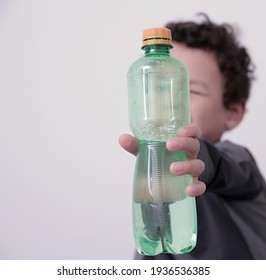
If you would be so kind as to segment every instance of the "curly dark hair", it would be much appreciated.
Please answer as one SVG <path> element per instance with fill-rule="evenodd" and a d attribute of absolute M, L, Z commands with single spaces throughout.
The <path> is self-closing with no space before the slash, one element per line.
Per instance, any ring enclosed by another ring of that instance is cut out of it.
<path fill-rule="evenodd" d="M 200 23 L 189 21 L 170 22 L 166 25 L 172 32 L 173 41 L 184 44 L 189 47 L 194 48 L 198 48 L 215 53 L 220 70 L 224 78 L 224 91 L 223 102 L 225 107 L 228 108 L 232 104 L 247 100 L 250 94 L 251 83 L 254 78 L 253 74 L 254 72 L 254 66 L 248 53 L 246 48 L 240 45 L 237 39 L 233 26 L 228 24 L 221 24 L 219 25 L 212 22 L 206 14 L 200 13 L 199 15 L 203 16 L 204 20 Z"/>

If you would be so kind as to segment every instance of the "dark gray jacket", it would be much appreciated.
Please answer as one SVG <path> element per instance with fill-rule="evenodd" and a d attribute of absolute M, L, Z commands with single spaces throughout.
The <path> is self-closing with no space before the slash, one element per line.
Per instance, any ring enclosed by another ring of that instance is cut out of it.
<path fill-rule="evenodd" d="M 246 259 L 266 259 L 266 185 L 253 157 L 246 148 L 234 144 L 228 141 L 221 142 L 215 145 L 209 144 L 208 142 L 201 140 L 201 149 L 198 157 L 203 160 L 206 166 L 200 180 L 206 183 L 207 189 L 205 193 L 201 196 L 196 198 L 198 221 L 198 236 L 197 245 L 190 253 L 179 255 L 162 254 L 154 257 L 136 255 L 136 259 Z"/>

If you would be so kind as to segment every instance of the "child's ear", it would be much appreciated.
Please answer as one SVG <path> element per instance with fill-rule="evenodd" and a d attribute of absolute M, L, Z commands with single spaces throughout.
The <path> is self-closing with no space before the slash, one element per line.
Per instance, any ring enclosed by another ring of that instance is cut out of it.
<path fill-rule="evenodd" d="M 226 110 L 228 111 L 226 125 L 226 129 L 229 130 L 230 130 L 236 127 L 242 120 L 244 116 L 246 109 L 246 102 L 244 99 L 243 101 L 229 105 L 228 109 Z"/>

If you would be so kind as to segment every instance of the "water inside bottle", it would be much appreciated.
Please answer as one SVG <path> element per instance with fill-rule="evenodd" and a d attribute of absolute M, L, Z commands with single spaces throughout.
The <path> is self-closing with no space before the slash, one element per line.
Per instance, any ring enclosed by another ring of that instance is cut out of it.
<path fill-rule="evenodd" d="M 190 252 L 196 244 L 197 235 L 196 212 L 194 198 L 186 195 L 186 187 L 192 182 L 190 175 L 176 176 L 170 173 L 169 169 L 171 162 L 185 160 L 185 154 L 181 152 L 172 153 L 167 150 L 165 142 L 147 141 L 139 141 L 139 153 L 137 159 L 135 172 L 133 198 L 133 215 L 134 235 L 137 249 L 139 253 L 152 256 L 161 253 L 170 253 L 174 254 Z"/>

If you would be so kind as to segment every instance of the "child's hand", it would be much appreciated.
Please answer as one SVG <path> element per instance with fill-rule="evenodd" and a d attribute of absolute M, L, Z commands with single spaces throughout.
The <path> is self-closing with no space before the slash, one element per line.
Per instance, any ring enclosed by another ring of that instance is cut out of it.
<path fill-rule="evenodd" d="M 191 174 L 193 180 L 193 184 L 187 187 L 187 191 L 188 195 L 193 196 L 198 196 L 204 193 L 206 189 L 206 185 L 202 182 L 198 181 L 198 177 L 204 170 L 205 166 L 203 162 L 197 158 L 198 152 L 199 154 L 200 144 L 198 139 L 201 135 L 201 131 L 199 127 L 192 125 L 183 128 L 178 131 L 178 138 L 171 139 L 167 141 L 166 146 L 168 150 L 173 152 L 181 150 L 186 151 L 187 156 L 189 160 L 182 162 L 176 162 L 171 164 L 170 170 L 174 175 L 178 175 Z M 124 134 L 119 137 L 119 142 L 122 148 L 123 148 L 128 152 L 134 155 L 138 154 L 137 153 L 137 145 L 135 137 L 127 134 Z"/>
<path fill-rule="evenodd" d="M 194 125 L 190 125 L 183 128 L 178 131 L 178 138 L 171 139 L 167 141 L 166 146 L 168 150 L 173 152 L 181 150 L 186 151 L 187 156 L 188 160 L 183 162 L 175 162 L 171 164 L 170 169 L 171 173 L 175 175 L 179 175 L 190 174 L 193 179 L 193 184 L 187 187 L 187 191 L 188 195 L 193 196 L 198 196 L 204 193 L 206 189 L 206 184 L 198 180 L 198 176 L 200 176 L 204 170 L 205 166 L 204 162 L 196 158 L 200 149 L 200 143 L 198 139 L 200 138 L 202 133 L 200 128 Z"/>

